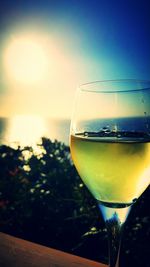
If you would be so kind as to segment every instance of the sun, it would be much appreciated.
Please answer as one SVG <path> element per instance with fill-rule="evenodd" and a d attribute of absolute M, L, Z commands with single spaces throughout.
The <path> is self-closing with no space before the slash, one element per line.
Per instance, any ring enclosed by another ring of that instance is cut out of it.
<path fill-rule="evenodd" d="M 40 40 L 41 39 L 24 36 L 22 36 L 14 39 L 9 43 L 4 52 L 4 64 L 5 70 L 9 78 L 9 79 L 14 80 L 21 83 L 28 84 L 36 83 L 40 81 L 42 81 L 47 77 L 48 73 L 48 64 L 49 64 L 47 52 L 44 46 Z"/>

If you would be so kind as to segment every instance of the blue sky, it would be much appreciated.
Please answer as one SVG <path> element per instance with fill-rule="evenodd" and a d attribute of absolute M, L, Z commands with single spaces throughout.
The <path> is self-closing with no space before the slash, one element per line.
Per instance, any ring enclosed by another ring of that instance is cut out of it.
<path fill-rule="evenodd" d="M 42 31 L 53 38 L 60 47 L 66 58 L 74 64 L 69 66 L 75 74 L 75 77 L 69 85 L 63 78 L 62 85 L 62 89 L 60 93 L 62 100 L 59 106 L 61 110 L 66 110 L 65 117 L 72 107 L 68 105 L 67 111 L 65 101 L 67 95 L 70 100 L 73 95 L 76 84 L 95 80 L 106 79 L 134 78 L 141 79 L 150 79 L 150 5 L 148 0 L 139 1 L 119 0 L 115 1 L 109 0 L 95 0 L 91 1 L 79 0 L 62 0 L 44 1 L 38 0 L 30 1 L 28 0 L 24 1 L 10 0 L 8 1 L 1 1 L 0 19 L 1 41 L 2 47 L 4 47 L 7 39 L 12 35 L 23 33 L 29 30 L 35 32 Z M 55 90 L 58 94 L 58 89 L 59 85 L 57 84 Z M 53 92 L 54 102 L 56 97 Z M 69 75 L 65 79 L 69 79 Z"/>

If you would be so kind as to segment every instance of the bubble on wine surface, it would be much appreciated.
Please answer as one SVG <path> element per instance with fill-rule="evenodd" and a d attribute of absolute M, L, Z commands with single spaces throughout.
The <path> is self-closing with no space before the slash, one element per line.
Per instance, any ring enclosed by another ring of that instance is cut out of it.
<path fill-rule="evenodd" d="M 89 136 L 89 133 L 88 132 L 84 132 L 84 136 L 87 137 Z"/>
<path fill-rule="evenodd" d="M 109 127 L 110 126 L 106 126 L 102 128 L 102 132 L 106 133 L 104 134 L 109 134 L 111 131 Z"/>

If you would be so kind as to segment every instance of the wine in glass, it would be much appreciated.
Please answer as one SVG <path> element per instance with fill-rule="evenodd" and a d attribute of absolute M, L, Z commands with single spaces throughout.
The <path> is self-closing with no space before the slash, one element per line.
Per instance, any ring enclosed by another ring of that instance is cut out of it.
<path fill-rule="evenodd" d="M 150 178 L 150 81 L 128 80 L 114 80 L 112 81 L 99 81 L 81 85 L 78 89 L 71 123 L 70 136 L 70 146 L 73 161 L 80 176 L 98 202 L 104 218 L 109 238 L 109 266 L 114 267 L 119 266 L 120 232 L 132 205 L 140 196 L 145 190 L 149 184 Z"/>

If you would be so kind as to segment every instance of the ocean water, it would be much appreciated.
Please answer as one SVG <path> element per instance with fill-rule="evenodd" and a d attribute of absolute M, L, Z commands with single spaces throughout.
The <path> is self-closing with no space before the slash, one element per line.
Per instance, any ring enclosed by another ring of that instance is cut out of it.
<path fill-rule="evenodd" d="M 0 118 L 0 144 L 7 144 L 11 146 L 31 146 L 33 147 L 40 143 L 42 137 L 46 137 L 51 139 L 52 141 L 57 140 L 66 144 L 66 145 L 70 145 L 69 144 L 70 120 L 52 119 L 42 118 L 37 116 L 28 116 L 16 116 L 9 118 Z M 98 119 L 86 121 L 81 121 L 77 126 L 75 130 L 76 133 L 90 132 L 113 131 L 127 131 L 140 132 L 147 133 L 150 139 L 150 117 L 149 116 L 145 117 L 128 118 L 118 119 L 117 118 L 111 119 Z"/>
<path fill-rule="evenodd" d="M 13 146 L 19 146 L 17 145 L 24 146 L 34 146 L 39 143 L 40 143 L 42 137 L 46 137 L 49 138 L 54 141 L 55 139 L 64 143 L 69 146 L 69 136 L 70 124 L 70 120 L 50 119 L 43 118 L 35 116 L 13 116 L 15 117 L 7 118 L 0 118 L 0 144 L 5 144 Z"/>

